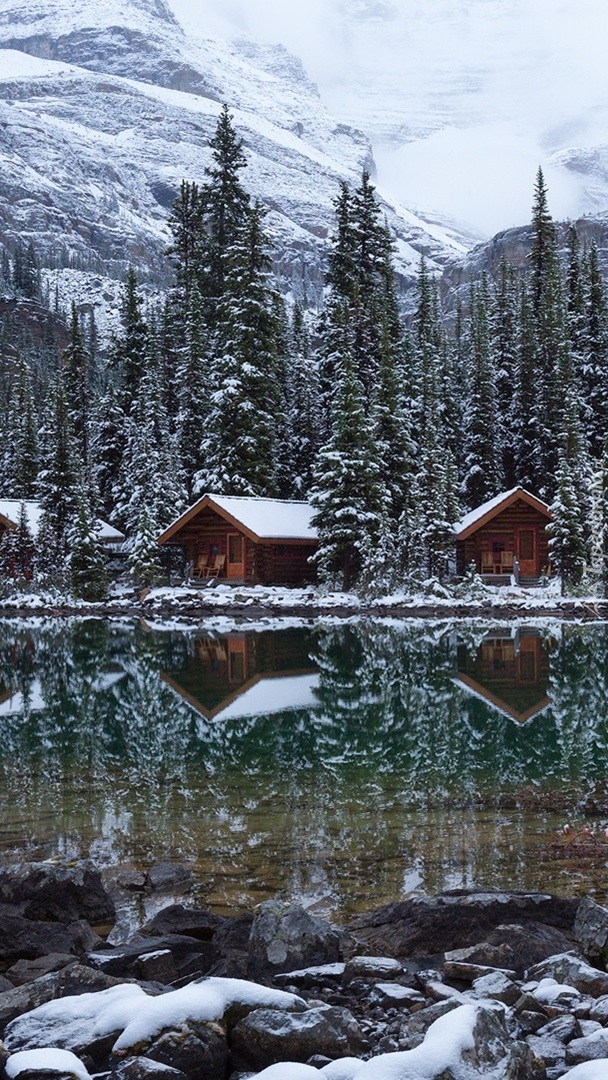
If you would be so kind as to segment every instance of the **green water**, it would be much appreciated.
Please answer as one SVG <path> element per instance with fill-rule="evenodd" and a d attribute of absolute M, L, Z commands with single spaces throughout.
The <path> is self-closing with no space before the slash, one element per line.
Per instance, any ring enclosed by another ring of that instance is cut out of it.
<path fill-rule="evenodd" d="M 248 908 L 280 890 L 340 916 L 403 896 L 410 889 L 438 890 L 471 885 L 545 889 L 608 898 L 608 844 L 602 830 L 608 822 L 608 627 L 553 624 L 536 629 L 419 623 L 234 634 L 155 632 L 137 625 L 51 620 L 34 624 L 0 621 L 0 855 L 7 857 L 91 856 L 103 867 L 127 863 L 143 868 L 162 858 L 188 862 L 196 875 L 197 899 L 221 911 Z M 577 842 L 577 828 L 587 822 L 594 832 L 591 841 Z M 573 826 L 574 841 L 558 833 L 567 821 Z"/>

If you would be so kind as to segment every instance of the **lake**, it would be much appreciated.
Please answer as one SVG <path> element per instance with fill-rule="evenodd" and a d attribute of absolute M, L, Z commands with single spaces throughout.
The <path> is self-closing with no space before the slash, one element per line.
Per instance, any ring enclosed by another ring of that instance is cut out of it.
<path fill-rule="evenodd" d="M 144 868 L 161 858 L 187 862 L 197 877 L 197 900 L 222 912 L 250 907 L 280 890 L 338 918 L 394 899 L 415 888 L 431 892 L 472 885 L 549 890 L 569 895 L 587 892 L 603 902 L 608 896 L 608 626 L 596 624 L 502 625 L 416 622 L 240 632 L 156 631 L 140 623 L 42 619 L 0 621 L 0 853 L 6 857 L 89 856 L 104 867 L 126 862 Z"/>

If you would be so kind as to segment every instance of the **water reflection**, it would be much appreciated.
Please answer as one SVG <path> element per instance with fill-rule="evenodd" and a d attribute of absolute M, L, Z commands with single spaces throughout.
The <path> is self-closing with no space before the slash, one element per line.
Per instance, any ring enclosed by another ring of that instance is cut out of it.
<path fill-rule="evenodd" d="M 548 852 L 553 831 L 593 798 L 598 820 L 608 813 L 604 789 L 608 766 L 608 629 L 603 626 L 557 626 L 514 634 L 507 628 L 411 623 L 386 627 L 356 626 L 258 634 L 151 633 L 141 626 L 48 620 L 35 625 L 0 621 L 0 820 L 3 850 L 33 856 L 89 854 L 103 862 L 131 860 L 144 865 L 163 857 L 190 861 L 200 884 L 200 899 L 221 909 L 252 905 L 280 888 L 329 908 L 360 908 L 398 897 L 404 890 L 480 884 L 607 893 L 604 866 L 580 866 L 577 878 Z"/>
<path fill-rule="evenodd" d="M 544 711 L 552 702 L 549 694 L 550 678 L 550 641 L 546 641 L 538 630 L 517 629 L 506 635 L 504 630 L 487 634 L 474 651 L 464 643 L 458 647 L 458 680 L 469 692 L 482 698 L 504 715 L 522 724 Z"/>

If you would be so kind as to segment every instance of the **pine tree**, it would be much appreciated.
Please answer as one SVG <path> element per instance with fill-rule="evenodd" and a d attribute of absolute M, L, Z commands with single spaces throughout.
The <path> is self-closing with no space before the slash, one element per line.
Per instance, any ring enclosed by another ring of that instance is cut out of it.
<path fill-rule="evenodd" d="M 35 554 L 34 540 L 29 525 L 25 503 L 21 502 L 17 528 L 7 530 L 0 540 L 0 577 L 9 578 L 18 587 L 23 588 L 32 578 Z"/>
<path fill-rule="evenodd" d="M 75 511 L 67 530 L 67 565 L 71 587 L 75 596 L 91 602 L 102 600 L 106 594 L 107 578 L 103 546 L 98 534 L 98 521 L 92 510 L 90 500 L 84 483 L 80 481 L 75 497 Z"/>
<path fill-rule="evenodd" d="M 608 439 L 602 457 L 593 475 L 591 495 L 592 504 L 591 519 L 591 564 L 598 584 L 599 592 L 602 597 L 608 597 Z"/>
<path fill-rule="evenodd" d="M 589 497 L 589 475 L 583 435 L 581 430 L 577 400 L 570 394 L 565 401 L 565 428 L 562 446 L 560 450 L 556 480 L 556 492 L 551 508 L 553 519 L 547 528 L 550 538 L 549 546 L 551 561 L 561 575 L 563 592 L 567 592 L 581 583 L 588 558 L 588 525 L 590 516 Z"/>
<path fill-rule="evenodd" d="M 315 510 L 314 522 L 319 532 L 319 547 L 315 557 L 321 579 L 326 582 L 337 582 L 347 591 L 356 581 L 365 565 L 377 549 L 387 508 L 387 494 L 376 455 L 376 446 L 370 424 L 365 412 L 363 389 L 355 373 L 351 354 L 347 351 L 343 356 L 334 398 L 332 434 L 327 444 L 321 449 L 315 470 L 313 491 L 310 500 Z"/>
<path fill-rule="evenodd" d="M 498 488 L 511 489 L 516 483 L 515 451 L 512 427 L 512 419 L 517 367 L 517 337 L 518 315 L 516 278 L 513 269 L 503 256 L 501 260 L 495 295 L 490 311 L 490 336 L 491 368 L 495 374 L 496 414 L 496 428 L 502 476 L 498 484 Z"/>
<path fill-rule="evenodd" d="M 286 399 L 286 423 L 284 435 L 285 455 L 290 477 L 290 490 L 286 493 L 296 498 L 306 498 L 312 486 L 314 466 L 321 443 L 322 427 L 320 387 L 317 364 L 310 354 L 309 337 L 300 305 L 295 302 L 291 329 L 290 364 L 287 376 Z"/>
<path fill-rule="evenodd" d="M 158 546 L 159 524 L 155 516 L 153 507 L 146 501 L 142 501 L 139 510 L 138 518 L 133 543 L 128 560 L 130 572 L 137 584 L 141 586 L 152 586 L 158 584 L 162 579 L 163 574 L 160 559 L 160 550 Z"/>
<path fill-rule="evenodd" d="M 203 443 L 202 456 L 205 464 L 197 479 L 197 490 L 231 494 L 273 496 L 277 490 L 277 434 L 281 424 L 280 405 L 281 397 L 277 374 L 277 329 L 273 288 L 269 280 L 268 242 L 263 230 L 264 212 L 259 204 L 254 204 L 228 253 L 223 295 L 218 315 L 218 354 L 216 372 L 217 385 L 213 392 L 207 435 Z"/>
<path fill-rule="evenodd" d="M 585 280 L 583 288 L 582 337 L 582 390 L 587 408 L 590 445 L 593 456 L 598 459 L 603 452 L 605 437 L 608 430 L 608 310 L 606 302 L 605 289 L 600 269 L 597 245 L 592 242 L 585 268 Z"/>
<path fill-rule="evenodd" d="M 151 346 L 149 330 L 142 313 L 143 301 L 138 286 L 137 276 L 134 267 L 129 267 L 121 304 L 121 333 L 113 340 L 111 354 L 111 365 L 116 373 L 119 384 L 123 411 L 128 415 L 132 408 L 142 379 L 150 366 L 151 360 L 150 356 Z"/>
<path fill-rule="evenodd" d="M 81 462 L 86 469 L 89 458 L 89 419 L 91 384 L 89 365 L 89 357 L 85 348 L 76 305 L 72 302 L 70 325 L 70 339 L 68 347 L 63 354 L 64 382 L 71 422 Z"/>
<path fill-rule="evenodd" d="M 63 575 L 68 550 L 67 539 L 68 530 L 75 513 L 76 490 L 81 479 L 75 441 L 62 373 L 60 371 L 50 386 L 48 408 L 42 435 L 41 456 L 42 467 L 37 479 L 37 494 L 43 512 L 38 532 L 38 551 L 45 573 Z"/>
<path fill-rule="evenodd" d="M 10 497 L 22 499 L 34 498 L 39 464 L 38 435 L 38 427 L 31 371 L 24 355 L 20 352 L 16 362 L 15 381 L 10 395 L 7 422 L 7 430 L 11 436 L 5 440 L 2 468 L 4 493 Z"/>
<path fill-rule="evenodd" d="M 119 396 L 114 384 L 110 383 L 104 395 L 99 399 L 93 419 L 91 441 L 92 476 L 95 487 L 99 494 L 100 503 L 104 513 L 111 521 L 114 517 L 118 495 L 117 486 L 125 446 L 126 418 L 119 402 Z"/>
<path fill-rule="evenodd" d="M 487 282 L 484 276 L 478 288 L 472 290 L 471 313 L 470 347 L 467 380 L 467 399 L 464 414 L 464 470 L 463 489 L 466 503 L 469 509 L 480 505 L 499 492 L 502 478 L 498 458 L 500 439 L 497 417 L 496 390 L 494 380 L 494 369 L 491 359 L 488 320 L 489 303 Z"/>

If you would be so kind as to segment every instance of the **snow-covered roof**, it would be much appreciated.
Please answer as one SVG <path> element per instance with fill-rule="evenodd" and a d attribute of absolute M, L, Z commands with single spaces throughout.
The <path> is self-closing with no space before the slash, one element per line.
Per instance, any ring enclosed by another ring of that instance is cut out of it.
<path fill-rule="evenodd" d="M 317 673 L 309 675 L 299 675 L 261 679 L 214 716 L 216 720 L 230 720 L 270 714 L 286 711 L 295 711 L 312 708 L 318 704 L 317 692 L 321 676 Z"/>
<path fill-rule="evenodd" d="M 43 509 L 37 501 L 24 500 L 23 503 L 25 507 L 27 523 L 33 538 L 37 535 Z M 18 525 L 22 500 L 0 499 L 0 515 L 16 526 Z M 102 541 L 118 543 L 124 541 L 125 535 L 101 519 L 98 519 L 97 535 Z"/>
<path fill-rule="evenodd" d="M 218 510 L 229 520 L 231 519 L 258 540 L 275 540 L 315 542 L 318 538 L 317 530 L 312 526 L 313 508 L 309 503 L 303 501 L 283 500 L 263 498 L 220 495 L 208 493 L 172 523 L 159 539 L 160 544 L 164 543 L 184 525 L 206 507 Z"/>
<path fill-rule="evenodd" d="M 519 485 L 509 490 L 501 493 L 466 514 L 454 527 L 454 536 L 458 538 L 476 524 L 481 523 L 483 519 L 491 519 L 494 515 L 503 505 L 507 505 L 511 502 L 520 497 L 545 514 L 550 518 L 551 514 L 548 505 Z"/>

